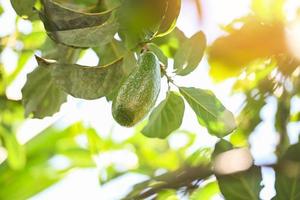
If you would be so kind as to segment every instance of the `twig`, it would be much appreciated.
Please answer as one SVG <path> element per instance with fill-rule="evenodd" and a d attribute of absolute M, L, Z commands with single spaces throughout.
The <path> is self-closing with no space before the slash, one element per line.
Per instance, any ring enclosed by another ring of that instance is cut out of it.
<path fill-rule="evenodd" d="M 188 185 L 199 179 L 204 179 L 212 175 L 213 173 L 209 166 L 197 166 L 195 167 L 185 167 L 174 172 L 169 172 L 146 181 L 136 185 L 133 189 L 133 191 L 123 200 L 135 200 L 144 199 L 152 196 L 165 189 L 178 189 L 180 188 Z M 158 183 L 152 186 L 150 185 L 154 182 Z M 141 190 L 139 191 L 136 190 Z"/>

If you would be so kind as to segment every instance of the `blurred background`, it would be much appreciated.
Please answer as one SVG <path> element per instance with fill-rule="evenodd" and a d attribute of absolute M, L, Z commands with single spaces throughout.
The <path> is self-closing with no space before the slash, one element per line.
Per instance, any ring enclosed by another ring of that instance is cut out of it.
<path fill-rule="evenodd" d="M 182 126 L 165 140 L 145 138 L 140 132 L 146 122 L 141 122 L 136 128 L 124 128 L 115 123 L 111 115 L 111 105 L 104 99 L 89 101 L 76 99 L 68 95 L 68 100 L 54 116 L 41 119 L 25 118 L 21 101 L 22 97 L 22 89 L 29 73 L 37 67 L 34 55 L 40 55 L 45 48 L 45 44 L 49 42 L 42 23 L 38 20 L 29 20 L 18 18 L 9 0 L 0 0 L 0 133 L 0 200 L 29 199 L 33 200 L 48 199 L 92 199 L 114 200 L 121 199 L 132 190 L 134 185 L 146 180 L 150 177 L 178 169 L 184 164 L 196 165 L 210 162 L 214 146 L 219 139 L 209 134 L 205 128 L 199 125 L 193 112 L 187 106 Z M 225 106 L 235 114 L 239 128 L 226 138 L 236 147 L 248 147 L 256 165 L 262 166 L 262 188 L 260 198 L 266 200 L 275 196 L 275 171 L 267 165 L 277 164 L 278 156 L 292 144 L 297 144 L 300 131 L 300 77 L 299 61 L 300 57 L 300 19 L 299 15 L 300 1 L 294 0 L 182 0 L 182 7 L 177 26 L 188 38 L 201 29 L 205 33 L 208 43 L 206 54 L 199 67 L 187 77 L 174 77 L 178 85 L 192 86 L 212 90 Z M 203 199 L 224 199 L 213 176 L 199 185 L 210 192 L 210 196 Z M 99 61 L 97 54 L 93 49 L 86 49 L 76 63 L 90 66 L 97 65 Z M 168 195 L 174 199 L 189 199 L 188 195 L 179 191 L 168 191 Z M 163 80 L 162 92 L 158 102 L 164 98 L 167 85 Z"/>

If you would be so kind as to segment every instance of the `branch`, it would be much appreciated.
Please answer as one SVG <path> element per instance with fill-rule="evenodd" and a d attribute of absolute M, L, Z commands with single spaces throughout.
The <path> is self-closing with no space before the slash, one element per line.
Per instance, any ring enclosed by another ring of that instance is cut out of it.
<path fill-rule="evenodd" d="M 156 194 L 162 190 L 167 189 L 178 189 L 182 187 L 187 186 L 193 183 L 194 181 L 204 179 L 212 175 L 213 173 L 209 166 L 197 166 L 195 167 L 185 167 L 176 171 L 172 172 L 168 172 L 162 175 L 153 178 L 144 182 L 138 184 L 134 186 L 133 190 L 127 196 L 124 200 L 130 200 L 134 199 L 135 200 L 144 199 Z"/>

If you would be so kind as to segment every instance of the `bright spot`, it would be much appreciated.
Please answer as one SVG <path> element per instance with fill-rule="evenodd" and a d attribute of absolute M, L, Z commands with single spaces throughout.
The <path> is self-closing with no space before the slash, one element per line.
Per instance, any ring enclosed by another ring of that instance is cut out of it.
<path fill-rule="evenodd" d="M 18 22 L 17 26 L 19 31 L 24 34 L 26 34 L 26 35 L 31 33 L 32 31 L 32 24 L 29 20 L 19 19 Z"/>
<path fill-rule="evenodd" d="M 112 165 L 114 165 L 118 171 L 125 171 L 127 170 L 136 168 L 138 164 L 138 159 L 136 155 L 132 152 L 127 150 L 117 150 L 119 151 L 103 152 L 96 157 L 95 158 L 97 165 L 100 169 L 104 169 Z"/>
<path fill-rule="evenodd" d="M 250 152 L 248 148 L 241 148 L 237 149 L 234 149 L 223 153 L 217 156 L 214 162 L 214 171 L 218 174 L 222 175 L 235 173 L 237 172 L 244 171 L 250 168 L 253 164 L 253 159 Z"/>
<path fill-rule="evenodd" d="M 6 160 L 7 156 L 7 152 L 5 148 L 1 147 L 0 148 L 0 164 L 4 162 Z"/>
<path fill-rule="evenodd" d="M 99 61 L 99 59 L 96 53 L 91 49 L 87 49 L 84 55 L 84 56 L 81 57 L 77 62 L 77 64 L 81 65 L 90 66 L 97 66 Z"/>
<path fill-rule="evenodd" d="M 300 36 L 299 38 L 300 32 L 300 17 L 298 17 L 298 18 L 288 23 L 285 32 L 285 37 L 287 44 L 288 47 L 290 52 L 299 60 L 300 60 Z"/>
<path fill-rule="evenodd" d="M 5 70 L 8 74 L 12 73 L 15 69 L 17 65 L 18 58 L 18 54 L 15 52 L 14 52 L 12 48 L 6 48 L 2 51 L 0 59 L 4 66 Z"/>
<path fill-rule="evenodd" d="M 55 156 L 49 160 L 49 164 L 54 168 L 58 170 L 62 170 L 66 169 L 71 166 L 71 162 L 70 161 L 66 156 L 58 155 L 56 156 Z"/>

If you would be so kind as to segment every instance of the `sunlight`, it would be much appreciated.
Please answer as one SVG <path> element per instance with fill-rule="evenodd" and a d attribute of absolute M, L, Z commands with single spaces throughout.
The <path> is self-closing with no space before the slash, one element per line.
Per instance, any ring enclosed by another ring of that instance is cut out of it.
<path fill-rule="evenodd" d="M 300 17 L 297 17 L 297 18 L 287 24 L 286 31 L 286 40 L 290 51 L 296 58 L 300 60 L 300 36 L 299 38 L 300 32 Z"/>

